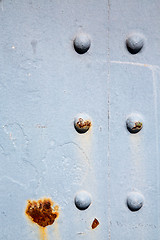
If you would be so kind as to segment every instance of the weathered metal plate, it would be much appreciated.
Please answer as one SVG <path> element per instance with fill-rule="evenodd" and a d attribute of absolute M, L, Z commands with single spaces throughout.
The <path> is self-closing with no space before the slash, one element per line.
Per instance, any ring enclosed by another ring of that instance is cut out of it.
<path fill-rule="evenodd" d="M 140 240 L 144 239 L 157 240 L 159 236 L 159 204 L 160 200 L 159 189 L 159 128 L 160 112 L 158 107 L 160 103 L 160 86 L 159 82 L 160 74 L 159 62 L 160 54 L 158 50 L 160 43 L 159 28 L 160 24 L 159 1 L 103 1 L 75 1 L 41 0 L 37 1 L 27 0 L 0 0 L 0 7 L 0 53 L 0 164 L 0 232 L 2 240 L 21 239 L 26 240 L 97 239 L 123 240 L 133 239 Z M 130 115 L 134 118 L 138 114 L 144 127 L 137 133 L 133 134 L 127 130 L 126 121 Z M 134 39 L 138 36 L 140 40 L 138 44 L 141 48 L 137 54 L 131 54 L 125 46 L 127 37 L 131 36 L 130 46 L 135 44 Z M 83 127 L 82 116 L 86 121 L 88 131 L 84 133 L 76 131 L 74 124 L 78 119 L 79 127 Z M 52 211 L 50 199 L 54 202 Z M 27 200 L 31 201 L 27 209 Z M 30 215 L 35 221 L 31 221 Z M 75 46 L 73 43 L 76 37 Z"/>

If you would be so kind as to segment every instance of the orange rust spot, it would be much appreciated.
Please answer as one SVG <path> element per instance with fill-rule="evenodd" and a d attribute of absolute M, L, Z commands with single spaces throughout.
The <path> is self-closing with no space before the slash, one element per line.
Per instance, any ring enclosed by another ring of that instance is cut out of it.
<path fill-rule="evenodd" d="M 91 124 L 91 121 L 87 120 L 86 121 L 82 118 L 79 118 L 77 124 L 76 122 L 77 127 L 82 128 L 90 128 Z"/>
<path fill-rule="evenodd" d="M 57 204 L 55 207 L 54 205 L 54 210 L 57 211 L 59 210 L 59 206 Z"/>
<path fill-rule="evenodd" d="M 52 208 L 53 204 L 52 200 L 48 198 L 47 199 L 45 198 L 46 199 L 41 199 L 37 201 L 33 200 L 34 201 L 28 200 L 28 202 L 25 213 L 26 213 L 29 218 L 34 222 L 38 224 L 39 226 L 44 227 L 45 227 L 54 223 L 55 219 L 58 217 L 59 213 Z M 56 205 L 56 209 L 58 209 L 57 207 Z"/>
<path fill-rule="evenodd" d="M 92 224 L 92 229 L 94 229 L 99 225 L 99 221 L 95 218 Z"/>

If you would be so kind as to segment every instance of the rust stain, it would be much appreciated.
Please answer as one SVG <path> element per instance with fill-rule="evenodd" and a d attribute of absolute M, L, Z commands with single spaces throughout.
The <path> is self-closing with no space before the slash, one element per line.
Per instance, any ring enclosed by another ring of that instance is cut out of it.
<path fill-rule="evenodd" d="M 56 219 L 59 215 L 58 210 L 58 206 L 55 206 L 53 210 L 53 203 L 51 199 L 49 198 L 45 198 L 37 201 L 33 200 L 34 201 L 28 200 L 28 201 L 25 213 L 33 222 L 38 224 L 39 226 L 44 228 L 45 227 L 49 225 L 52 225 Z"/>
<path fill-rule="evenodd" d="M 131 129 L 135 131 L 137 130 L 140 130 L 142 127 L 142 123 L 138 121 L 139 122 L 136 122 L 134 127 Z"/>
<path fill-rule="evenodd" d="M 77 127 L 81 129 L 86 128 L 84 129 L 89 129 L 91 125 L 91 121 L 89 120 L 84 120 L 83 118 L 79 118 L 76 124 Z"/>
<path fill-rule="evenodd" d="M 99 221 L 95 218 L 92 224 L 92 229 L 94 229 L 99 225 Z"/>

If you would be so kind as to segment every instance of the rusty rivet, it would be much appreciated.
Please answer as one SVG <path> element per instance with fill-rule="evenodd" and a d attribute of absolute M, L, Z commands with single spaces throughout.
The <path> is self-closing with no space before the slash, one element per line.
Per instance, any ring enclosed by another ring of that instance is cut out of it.
<path fill-rule="evenodd" d="M 131 54 L 137 54 L 143 47 L 144 43 L 144 39 L 142 35 L 140 34 L 133 34 L 129 36 L 126 40 L 126 46 L 128 50 Z"/>
<path fill-rule="evenodd" d="M 132 211 L 137 211 L 142 207 L 144 202 L 144 198 L 142 194 L 138 192 L 130 192 L 128 195 L 127 200 L 127 204 L 128 208 Z"/>
<path fill-rule="evenodd" d="M 86 33 L 80 33 L 75 37 L 74 42 L 74 47 L 75 51 L 79 54 L 83 54 L 87 52 L 89 50 L 91 43 L 91 41 L 89 37 Z"/>
<path fill-rule="evenodd" d="M 91 121 L 88 115 L 84 114 L 80 114 L 76 116 L 74 122 L 74 126 L 77 132 L 81 134 L 84 133 L 86 133 L 89 129 L 91 126 Z"/>
<path fill-rule="evenodd" d="M 139 132 L 143 127 L 143 122 L 142 124 L 141 116 L 137 114 L 133 114 L 129 116 L 126 122 L 126 125 L 129 132 L 134 134 Z"/>
<path fill-rule="evenodd" d="M 76 207 L 80 210 L 85 210 L 90 206 L 91 202 L 91 196 L 88 192 L 84 191 L 80 191 L 76 194 L 75 199 L 75 203 Z"/>

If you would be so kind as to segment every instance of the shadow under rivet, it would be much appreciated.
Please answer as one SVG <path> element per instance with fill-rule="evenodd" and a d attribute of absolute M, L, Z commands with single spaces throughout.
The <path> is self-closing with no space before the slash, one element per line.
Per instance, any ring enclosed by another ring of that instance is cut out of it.
<path fill-rule="evenodd" d="M 133 34 L 129 36 L 126 40 L 126 46 L 128 50 L 131 54 L 136 54 L 141 51 L 142 47 L 143 49 L 144 41 L 143 36 L 142 36 L 139 34 Z"/>
<path fill-rule="evenodd" d="M 86 53 L 89 49 L 91 44 L 91 41 L 89 37 L 86 33 L 79 33 L 75 38 L 73 44 L 74 44 L 74 48 L 75 50 L 78 54 L 82 54 Z"/>
<path fill-rule="evenodd" d="M 144 202 L 144 198 L 142 194 L 138 192 L 130 192 L 128 195 L 127 200 L 127 204 L 128 208 L 132 211 L 137 211 L 142 207 Z"/>
<path fill-rule="evenodd" d="M 75 197 L 75 203 L 76 207 L 80 210 L 85 210 L 90 206 L 91 202 L 91 196 L 88 192 L 84 191 L 81 191 L 77 193 Z"/>

